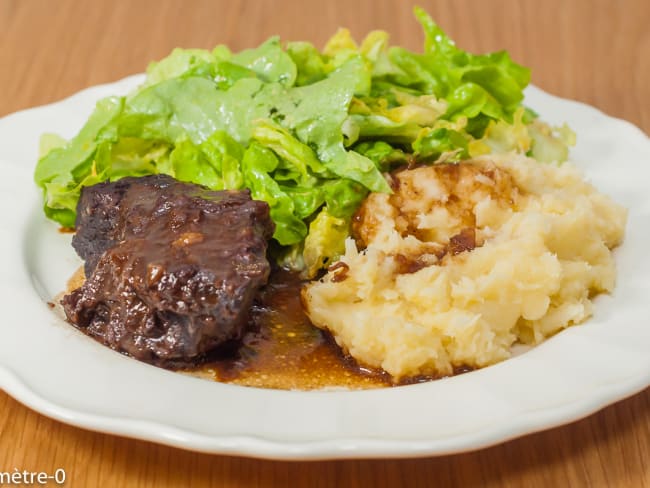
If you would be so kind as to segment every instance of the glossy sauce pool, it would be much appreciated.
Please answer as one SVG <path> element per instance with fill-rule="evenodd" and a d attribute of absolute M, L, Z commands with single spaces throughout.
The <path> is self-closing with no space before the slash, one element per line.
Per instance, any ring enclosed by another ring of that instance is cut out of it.
<path fill-rule="evenodd" d="M 373 388 L 393 385 L 388 374 L 361 368 L 352 360 L 344 356 L 331 337 L 311 324 L 303 311 L 300 296 L 301 282 L 295 275 L 282 271 L 273 274 L 270 282 L 261 294 L 253 313 L 253 330 L 246 334 L 240 347 L 228 358 L 210 362 L 185 373 L 218 381 L 248 386 L 282 389 L 313 389 L 333 387 L 360 388 Z"/>

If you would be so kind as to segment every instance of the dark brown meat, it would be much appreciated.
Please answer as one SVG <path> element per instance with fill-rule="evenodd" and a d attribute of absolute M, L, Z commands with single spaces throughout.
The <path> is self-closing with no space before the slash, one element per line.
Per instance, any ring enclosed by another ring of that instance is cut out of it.
<path fill-rule="evenodd" d="M 129 190 L 136 184 L 139 192 L 145 193 L 150 190 L 161 191 L 173 184 L 174 180 L 165 176 L 137 178 L 125 178 L 112 183 L 104 183 L 82 189 L 81 196 L 77 206 L 77 215 L 75 228 L 76 232 L 72 240 L 72 246 L 85 262 L 84 270 L 87 277 L 91 275 L 103 253 L 124 239 L 127 234 L 134 235 L 141 234 L 142 229 L 134 226 L 127 220 L 148 217 L 133 209 L 121 205 L 122 200 Z"/>
<path fill-rule="evenodd" d="M 157 175 L 138 178 L 129 178 L 84 188 L 78 206 L 77 233 L 72 242 L 79 255 L 86 260 L 87 279 L 82 287 L 65 296 L 62 303 L 69 320 L 108 346 L 149 362 L 168 364 L 187 362 L 241 336 L 246 328 L 249 311 L 257 292 L 267 281 L 270 269 L 266 256 L 267 242 L 274 230 L 267 203 L 252 200 L 248 191 L 212 191 L 196 185 L 179 182 L 168 176 Z"/>

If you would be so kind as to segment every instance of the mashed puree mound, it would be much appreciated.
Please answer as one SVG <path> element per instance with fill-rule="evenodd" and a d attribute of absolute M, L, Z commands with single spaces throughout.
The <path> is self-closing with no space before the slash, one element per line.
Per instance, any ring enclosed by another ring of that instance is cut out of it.
<path fill-rule="evenodd" d="M 353 231 L 356 240 L 348 239 L 345 254 L 320 281 L 312 282 L 303 289 L 303 300 L 310 319 L 318 327 L 330 330 L 339 345 L 361 364 L 385 370 L 396 379 L 423 374 L 451 374 L 456 366 L 482 367 L 508 358 L 514 341 L 534 344 L 570 325 L 580 323 L 591 315 L 591 296 L 614 289 L 616 273 L 611 249 L 622 242 L 627 211 L 587 183 L 575 166 L 544 164 L 519 155 L 480 158 L 458 164 L 442 164 L 403 170 L 392 174 L 393 195 L 374 193 L 367 198 L 354 220 Z"/>

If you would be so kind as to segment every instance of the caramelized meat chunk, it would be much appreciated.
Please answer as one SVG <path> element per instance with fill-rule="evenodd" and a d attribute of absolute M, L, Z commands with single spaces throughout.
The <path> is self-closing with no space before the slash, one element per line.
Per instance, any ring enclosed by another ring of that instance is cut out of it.
<path fill-rule="evenodd" d="M 251 200 L 249 191 L 212 191 L 197 185 L 179 182 L 164 174 L 137 178 L 129 178 L 84 188 L 80 199 L 73 246 L 85 261 L 86 281 L 81 287 L 63 298 L 63 304 L 68 320 L 111 348 L 152 363 L 170 364 L 188 362 L 242 336 L 248 322 L 249 312 L 259 288 L 267 282 L 271 266 L 266 258 L 267 240 L 271 238 L 274 228 L 267 203 Z"/>

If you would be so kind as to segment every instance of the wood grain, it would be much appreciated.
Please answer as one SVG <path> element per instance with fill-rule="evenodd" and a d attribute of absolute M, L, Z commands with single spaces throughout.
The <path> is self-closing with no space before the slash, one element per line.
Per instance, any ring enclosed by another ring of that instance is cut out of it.
<path fill-rule="evenodd" d="M 650 487 L 650 389 L 578 422 L 473 453 L 429 459 L 310 462 L 277 462 L 198 454 L 74 428 L 38 415 L 0 392 L 0 471 L 67 469 L 67 486 L 179 487 L 184 486 L 244 487 L 289 486 L 427 487 L 431 486 L 486 487 L 611 486 Z M 413 21 L 409 2 L 393 0 L 321 1 L 98 0 L 94 1 L 0 0 L 0 116 L 20 109 L 53 101 L 93 84 L 109 82 L 142 70 L 150 60 L 165 56 L 173 47 L 210 47 L 223 42 L 238 50 L 258 43 L 274 33 L 288 40 L 307 39 L 320 46 L 340 25 L 348 26 L 358 39 L 374 27 L 390 31 L 394 42 L 416 50 L 422 41 L 419 27 Z M 528 0 L 442 0 L 420 2 L 462 47 L 475 52 L 504 49 L 533 69 L 533 82 L 549 92 L 589 103 L 612 115 L 626 119 L 650 132 L 650 2 L 639 0 L 613 2 L 605 0 L 548 1 Z"/>

